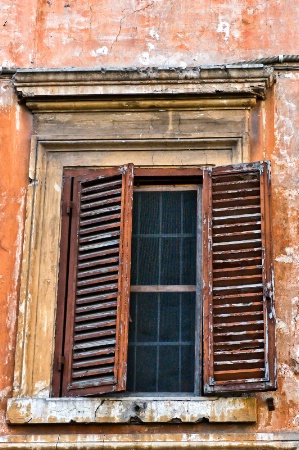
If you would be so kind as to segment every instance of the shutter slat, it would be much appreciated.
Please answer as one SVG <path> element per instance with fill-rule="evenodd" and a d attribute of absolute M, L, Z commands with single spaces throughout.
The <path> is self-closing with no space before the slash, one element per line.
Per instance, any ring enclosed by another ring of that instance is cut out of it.
<path fill-rule="evenodd" d="M 109 258 L 105 258 L 93 260 L 83 263 L 78 263 L 78 269 L 81 273 L 81 270 L 95 266 L 99 266 L 108 264 L 117 263 L 119 262 L 119 260 L 118 256 L 114 256 L 116 257 Z"/>
<path fill-rule="evenodd" d="M 237 369 L 232 370 L 218 371 L 215 370 L 215 381 L 222 382 L 226 382 L 226 383 L 231 381 L 238 382 L 242 382 L 246 380 L 250 377 L 251 381 L 253 382 L 257 382 L 264 378 L 265 374 L 265 369 L 247 368 L 243 369 L 245 370 L 241 369 L 237 370 Z"/>
<path fill-rule="evenodd" d="M 87 228 L 83 228 L 83 226 L 80 231 L 80 235 L 84 237 L 82 237 L 80 238 L 80 242 L 83 242 L 88 241 L 89 237 L 90 236 L 84 236 L 87 235 L 94 234 L 94 233 L 102 231 L 106 231 L 110 229 L 117 228 L 119 228 L 119 223 L 117 220 L 116 222 L 108 223 L 103 224 L 105 225 L 95 226 L 95 225 L 91 227 Z"/>
<path fill-rule="evenodd" d="M 84 254 L 78 255 L 78 261 L 94 259 L 94 258 L 98 258 L 100 257 L 110 255 L 108 254 L 118 255 L 117 248 L 106 248 L 106 249 L 99 251 L 95 252 L 91 252 Z M 81 265 L 79 262 L 79 267 L 81 267 Z"/>
<path fill-rule="evenodd" d="M 80 221 L 80 226 L 83 227 L 89 226 L 95 224 L 99 224 L 103 222 L 106 222 L 114 220 L 119 220 L 121 216 L 120 212 L 116 214 L 109 214 L 104 215 L 94 218 L 89 218 Z M 82 230 L 83 234 L 86 230 L 86 227 L 85 229 L 83 228 Z"/>
<path fill-rule="evenodd" d="M 73 363 L 73 368 L 76 369 L 80 369 L 86 367 L 90 367 L 98 365 L 99 363 L 102 364 L 113 364 L 115 360 L 114 356 L 109 358 L 100 358 L 90 359 L 86 359 L 82 361 Z"/>
<path fill-rule="evenodd" d="M 226 224 L 233 226 L 236 222 L 236 224 L 246 222 L 250 220 L 253 220 L 260 221 L 261 217 L 261 213 L 257 212 L 253 214 L 239 214 L 231 215 L 225 214 L 222 216 L 217 217 L 217 216 L 213 217 L 213 221 L 215 225 L 224 224 L 228 223 Z"/>
<path fill-rule="evenodd" d="M 246 269 L 246 267 L 251 266 L 252 268 L 253 264 L 257 264 L 255 265 L 261 265 L 262 261 L 261 257 L 256 256 L 252 256 L 254 257 L 229 259 L 222 260 L 218 259 L 220 260 L 215 259 L 213 262 L 214 271 L 218 270 L 221 271 L 223 266 L 224 267 L 225 267 L 227 271 L 231 269 L 233 270 L 235 269 L 242 268 Z"/>
<path fill-rule="evenodd" d="M 117 189 L 112 189 L 110 190 L 108 189 L 102 192 L 99 191 L 93 194 L 88 195 L 84 195 L 84 196 L 82 199 L 82 204 L 86 203 L 84 202 L 89 202 L 90 200 L 97 199 L 104 197 L 115 196 L 113 195 L 121 194 L 121 188 Z"/>
<path fill-rule="evenodd" d="M 82 333 L 77 332 L 75 336 L 74 335 L 74 340 L 75 342 L 85 340 L 94 340 L 99 338 L 104 337 L 115 335 L 116 330 L 113 328 L 111 329 L 97 330 L 97 331 Z"/>
<path fill-rule="evenodd" d="M 236 207 L 241 207 L 246 208 L 255 207 L 260 205 L 260 197 L 258 196 L 253 197 L 251 196 L 245 197 L 247 196 L 241 196 L 243 197 L 230 198 L 232 197 L 227 198 L 215 199 L 213 197 L 213 204 L 215 208 L 215 211 L 218 211 L 224 208 L 224 207 L 229 209 L 232 210 L 236 209 Z M 221 192 L 221 196 L 226 196 L 226 192 Z"/>
<path fill-rule="evenodd" d="M 110 292 L 109 294 L 105 293 L 106 294 L 100 294 L 93 296 L 84 296 L 76 299 L 76 304 L 78 305 L 82 304 L 86 305 L 88 303 L 92 303 L 104 300 L 107 300 L 111 298 L 117 298 L 118 294 L 118 292 Z"/>
<path fill-rule="evenodd" d="M 78 370 L 73 370 L 73 378 L 89 377 L 91 376 L 103 374 L 112 373 L 114 372 L 114 365 L 111 365 L 106 367 L 104 366 L 97 369 L 92 369 Z"/>
<path fill-rule="evenodd" d="M 205 378 L 204 389 L 206 393 L 254 390 L 265 390 L 275 388 L 273 341 L 273 329 L 274 323 L 273 314 L 267 304 L 268 293 L 272 286 L 272 280 L 269 268 L 271 264 L 269 216 L 269 189 L 268 164 L 263 162 L 230 167 L 208 169 L 204 172 L 203 221 L 206 226 L 203 233 L 204 247 L 204 259 L 206 266 L 204 270 L 204 334 L 208 338 L 204 340 Z M 269 339 L 272 343 L 272 347 L 269 351 Z"/>
<path fill-rule="evenodd" d="M 92 285 L 96 284 L 98 286 L 103 286 L 99 284 L 102 283 L 104 283 L 108 281 L 117 280 L 118 278 L 118 274 L 116 273 L 117 274 L 114 273 L 113 275 L 109 275 L 103 274 L 101 276 L 99 275 L 91 278 L 83 279 L 77 282 L 77 286 L 82 287 L 80 286 Z M 83 291 L 78 289 L 78 294 Z M 112 271 L 115 272 L 115 270 Z"/>
<path fill-rule="evenodd" d="M 76 332 L 84 332 L 92 330 L 92 334 L 94 334 L 98 333 L 101 328 L 111 327 L 115 327 L 116 325 L 116 317 L 112 320 L 105 320 L 106 316 L 107 315 L 105 315 L 102 320 L 98 320 L 91 323 L 86 323 L 78 325 L 75 325 L 74 330 Z M 78 334 L 78 336 L 83 336 L 80 334 Z M 108 329 L 111 330 L 111 328 Z"/>
<path fill-rule="evenodd" d="M 88 252 L 88 251 L 104 247 L 111 247 L 116 248 L 114 247 L 119 247 L 120 243 L 120 240 L 118 239 L 114 239 L 116 240 L 110 240 L 102 242 L 98 242 L 93 244 L 80 246 L 79 249 L 80 252 Z M 103 238 L 98 238 L 101 239 L 105 239 Z"/>
<path fill-rule="evenodd" d="M 81 352 L 74 352 L 73 357 L 74 360 L 88 358 L 100 356 L 102 355 L 113 354 L 115 350 L 113 345 L 112 347 L 106 346 L 106 347 L 89 351 Z"/>
<path fill-rule="evenodd" d="M 81 380 L 76 382 L 74 381 L 72 385 L 74 389 L 86 390 L 92 388 L 98 392 L 99 394 L 109 392 L 109 387 L 110 385 L 115 383 L 115 381 L 114 376 L 107 377 L 107 375 L 103 377 L 98 376 L 97 378 L 88 380 Z"/>
<path fill-rule="evenodd" d="M 117 271 L 119 266 L 117 266 L 113 265 L 115 266 L 108 266 L 101 268 L 89 270 L 87 270 L 81 271 L 83 270 L 78 271 L 78 278 L 83 278 L 98 275 L 105 273 L 108 273 Z"/>
<path fill-rule="evenodd" d="M 76 313 L 79 314 L 82 312 L 84 312 L 84 313 L 96 310 L 103 309 L 114 308 L 117 306 L 117 302 L 115 301 L 110 301 L 112 302 L 99 303 L 93 304 L 86 306 L 76 307 Z"/>
<path fill-rule="evenodd" d="M 113 290 L 117 288 L 117 284 L 116 283 L 112 284 L 97 285 L 94 287 L 81 289 L 77 289 L 77 295 L 91 294 L 93 293 L 106 291 Z M 113 279 L 117 279 L 119 278 L 115 276 L 111 278 Z"/>
<path fill-rule="evenodd" d="M 103 347 L 106 349 L 110 348 L 109 346 L 113 345 L 113 349 L 114 347 L 116 342 L 115 338 L 111 338 L 109 339 L 104 339 L 100 341 L 96 341 L 81 343 L 82 342 L 76 343 L 75 343 L 73 347 L 74 351 L 79 350 L 77 349 L 81 350 L 99 347 Z"/>
<path fill-rule="evenodd" d="M 251 179 L 253 180 L 247 180 L 223 181 L 221 182 L 214 180 L 213 187 L 213 193 L 219 191 L 223 192 L 224 191 L 228 191 L 234 189 L 236 190 L 236 187 L 239 191 L 242 190 L 247 190 L 251 189 L 255 187 L 260 187 L 259 180 L 255 179 Z"/>
<path fill-rule="evenodd" d="M 212 197 L 214 201 L 221 200 L 224 195 L 226 199 L 240 199 L 239 194 L 240 196 L 240 190 L 238 185 L 238 189 L 224 190 L 222 188 L 217 191 L 216 192 L 213 188 Z M 250 186 L 250 188 L 247 184 L 246 188 L 248 188 L 243 190 L 244 197 L 241 198 L 252 197 L 254 196 L 252 195 L 256 193 L 259 196 L 260 189 L 259 186 L 255 187 Z"/>
<path fill-rule="evenodd" d="M 104 233 L 100 235 L 98 231 L 93 233 L 87 237 L 81 238 L 80 236 L 79 242 L 80 244 L 86 242 L 100 241 L 105 239 L 120 235 L 120 231 L 118 230 L 107 233 Z M 81 251 L 81 246 L 80 249 Z"/>
<path fill-rule="evenodd" d="M 99 201 L 90 201 L 81 205 L 81 210 L 87 210 L 85 209 L 91 210 L 97 207 L 103 206 L 104 205 L 116 203 L 117 205 L 121 201 L 121 197 L 119 196 L 115 197 L 106 199 L 103 199 Z M 97 210 L 100 211 L 102 210 Z"/>
<path fill-rule="evenodd" d="M 102 191 L 109 192 L 109 188 L 121 185 L 122 183 L 121 177 L 112 181 L 106 182 L 102 182 L 102 184 L 99 178 L 99 183 L 94 184 L 90 186 L 82 187 L 82 191 L 81 189 L 82 194 L 86 194 L 86 193 L 95 191 L 99 192 Z"/>
<path fill-rule="evenodd" d="M 96 313 L 91 314 L 77 315 L 82 311 L 78 311 L 78 308 L 76 308 L 76 316 L 75 323 L 80 322 L 88 320 L 95 320 L 99 318 L 103 318 L 113 316 L 115 316 L 115 310 L 113 310 L 101 311 L 101 309 Z M 110 305 L 113 306 L 115 305 Z"/>
<path fill-rule="evenodd" d="M 87 217 L 88 219 L 86 220 L 89 220 L 89 218 L 96 215 L 100 215 L 103 219 L 103 214 L 108 213 L 110 213 L 114 211 L 119 211 L 121 210 L 121 206 L 119 205 L 115 205 L 109 207 L 82 212 L 80 216 L 83 218 L 83 219 Z M 80 225 L 84 225 L 88 222 L 85 220 L 81 220 L 80 223 Z M 105 215 L 105 220 L 109 220 L 109 216 Z"/>
<path fill-rule="evenodd" d="M 74 178 L 72 228 L 70 237 L 72 258 L 70 263 L 69 290 L 65 353 L 66 362 L 63 383 L 63 395 L 95 395 L 107 392 L 125 390 L 127 344 L 128 334 L 130 257 L 133 174 L 133 166 L 129 165 L 118 168 L 93 170 L 90 176 L 85 174 Z"/>

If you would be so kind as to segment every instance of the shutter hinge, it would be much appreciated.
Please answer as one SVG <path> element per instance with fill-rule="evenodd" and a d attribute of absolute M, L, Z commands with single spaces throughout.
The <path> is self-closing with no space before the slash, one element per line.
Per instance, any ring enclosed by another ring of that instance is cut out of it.
<path fill-rule="evenodd" d="M 66 215 L 70 215 L 71 211 L 72 207 L 73 209 L 74 203 L 72 201 L 68 201 L 64 203 L 63 208 L 63 214 Z"/>
<path fill-rule="evenodd" d="M 60 371 L 62 370 L 65 363 L 65 357 L 61 355 L 58 358 L 58 370 Z"/>

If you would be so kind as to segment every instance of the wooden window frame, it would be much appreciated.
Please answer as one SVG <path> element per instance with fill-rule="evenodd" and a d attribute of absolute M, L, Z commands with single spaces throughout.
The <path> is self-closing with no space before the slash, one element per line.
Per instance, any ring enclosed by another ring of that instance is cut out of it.
<path fill-rule="evenodd" d="M 211 244 L 204 246 L 203 261 L 208 262 L 203 264 L 204 294 L 204 303 L 205 307 L 204 318 L 204 337 L 205 347 L 204 364 L 205 368 L 204 377 L 204 394 L 210 394 L 216 392 L 221 393 L 276 389 L 274 362 L 274 357 L 268 358 L 269 353 L 274 356 L 274 318 L 271 314 L 273 304 L 271 263 L 270 259 L 265 262 L 267 268 L 263 270 L 263 284 L 269 292 L 264 292 L 264 297 L 271 300 L 271 304 L 264 311 L 265 326 L 269 325 L 269 331 L 264 329 L 265 343 L 265 362 L 267 366 L 264 379 L 258 380 L 238 381 L 234 383 L 231 379 L 226 383 L 215 383 L 213 377 L 214 370 L 213 355 L 211 351 L 211 324 L 213 323 L 211 293 L 210 287 L 213 283 L 212 275 Z M 210 235 L 211 225 L 212 218 L 211 213 L 212 173 L 218 175 L 225 173 L 244 173 L 241 171 L 256 173 L 260 170 L 261 205 L 262 214 L 266 214 L 266 220 L 262 219 L 262 234 L 263 258 L 271 252 L 269 212 L 269 198 L 270 188 L 269 165 L 265 162 L 243 165 L 241 169 L 240 166 L 231 166 L 205 170 L 193 168 L 183 169 L 134 169 L 137 180 L 148 180 L 151 184 L 157 180 L 161 183 L 162 178 L 165 183 L 187 180 L 191 183 L 194 178 L 203 177 L 204 194 L 203 201 L 203 220 L 205 224 L 203 228 L 203 238 L 205 243 L 212 242 L 212 235 Z M 59 385 L 61 378 L 59 373 L 61 361 L 59 357 L 61 353 L 61 344 L 63 332 L 60 324 L 57 335 L 59 342 L 55 352 L 56 360 L 56 372 L 54 372 L 53 395 L 57 396 L 61 392 Z M 122 373 L 122 383 L 117 382 L 117 387 L 111 390 L 101 389 L 82 390 L 83 395 L 98 394 L 105 392 L 121 391 L 125 389 L 125 374 Z M 116 365 L 126 365 L 126 351 L 122 350 L 123 358 Z M 66 221 L 67 225 L 63 225 L 62 230 L 66 230 L 70 223 Z M 127 344 L 126 337 L 123 343 L 126 350 Z M 66 395 L 67 391 L 65 387 L 62 392 Z M 78 395 L 79 391 L 75 391 L 73 395 Z M 69 188 L 66 184 L 66 193 Z M 200 321 L 203 316 L 200 312 Z M 59 311 L 63 310 L 60 305 Z M 63 264 L 65 258 L 62 256 Z M 128 292 L 128 282 L 126 288 Z"/>

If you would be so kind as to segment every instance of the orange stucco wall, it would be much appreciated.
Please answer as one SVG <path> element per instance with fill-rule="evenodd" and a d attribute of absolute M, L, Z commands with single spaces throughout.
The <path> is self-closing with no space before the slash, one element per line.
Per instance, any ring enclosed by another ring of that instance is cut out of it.
<path fill-rule="evenodd" d="M 64 67 L 195 66 L 205 64 L 219 64 L 274 55 L 298 53 L 298 33 L 299 11 L 298 2 L 286 0 L 86 0 L 2 0 L 0 18 L 1 35 L 0 52 L 2 65 L 8 67 L 37 68 Z M 273 394 L 276 410 L 269 413 L 265 400 L 270 394 L 258 394 L 259 418 L 257 425 L 227 426 L 200 424 L 181 427 L 177 425 L 168 426 L 168 431 L 233 432 L 249 433 L 299 430 L 299 217 L 299 70 L 278 71 L 278 78 L 268 105 L 270 111 L 267 117 L 273 116 L 274 128 L 270 123 L 264 136 L 258 137 L 267 141 L 267 153 L 254 153 L 253 160 L 265 158 L 272 160 L 273 217 L 279 389 Z M 27 434 L 27 427 L 8 427 L 5 423 L 6 400 L 12 390 L 13 367 L 22 237 L 25 212 L 25 194 L 28 181 L 28 164 L 30 137 L 32 129 L 31 116 L 24 106 L 19 106 L 10 80 L 3 78 L 0 82 L 0 148 L 1 152 L 0 175 L 0 348 L 0 434 Z M 41 426 L 29 428 L 31 433 L 60 433 L 63 427 L 49 428 Z M 98 432 L 100 427 L 81 427 L 69 426 L 68 432 Z M 100 431 L 113 432 L 116 428 L 102 427 Z M 131 426 L 129 430 L 139 432 L 140 428 Z M 122 426 L 117 431 L 128 431 L 128 427 Z M 155 432 L 159 427 L 146 427 Z"/>
<path fill-rule="evenodd" d="M 202 0 L 198 1 L 190 0 L 94 0 L 26 0 L 1 0 L 1 57 L 3 66 L 24 67 L 40 67 L 155 66 L 191 66 L 203 64 L 216 64 L 279 54 L 296 54 L 298 49 L 296 23 L 299 14 L 297 1 L 283 0 Z"/>

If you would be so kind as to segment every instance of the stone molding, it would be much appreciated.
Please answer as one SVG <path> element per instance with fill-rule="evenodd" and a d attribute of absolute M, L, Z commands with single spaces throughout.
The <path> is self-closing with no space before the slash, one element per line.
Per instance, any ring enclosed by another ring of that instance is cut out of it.
<path fill-rule="evenodd" d="M 273 68 L 260 65 L 225 65 L 221 66 L 179 69 L 161 69 L 157 68 L 141 69 L 134 68 L 112 69 L 18 69 L 13 78 L 14 85 L 20 98 L 26 102 L 37 98 L 50 99 L 62 97 L 72 98 L 93 97 L 107 95 L 143 95 L 183 94 L 187 95 L 194 94 L 201 96 L 217 96 L 240 95 L 244 97 L 249 96 L 264 99 L 268 88 L 272 85 L 275 80 Z"/>

